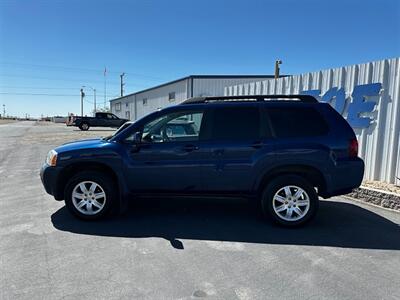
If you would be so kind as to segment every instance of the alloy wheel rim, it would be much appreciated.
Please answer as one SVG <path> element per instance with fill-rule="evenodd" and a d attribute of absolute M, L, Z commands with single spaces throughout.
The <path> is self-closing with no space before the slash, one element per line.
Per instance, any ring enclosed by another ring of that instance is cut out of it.
<path fill-rule="evenodd" d="M 278 217 L 286 221 L 293 222 L 301 219 L 305 217 L 310 208 L 310 200 L 308 194 L 302 188 L 292 185 L 282 187 L 276 192 L 273 198 L 273 207 L 274 211 Z"/>
<path fill-rule="evenodd" d="M 92 181 L 84 181 L 77 184 L 74 188 L 72 192 L 72 202 L 75 208 L 81 213 L 85 215 L 93 215 L 97 214 L 102 211 L 106 203 L 106 195 L 104 190 L 99 184 Z"/>

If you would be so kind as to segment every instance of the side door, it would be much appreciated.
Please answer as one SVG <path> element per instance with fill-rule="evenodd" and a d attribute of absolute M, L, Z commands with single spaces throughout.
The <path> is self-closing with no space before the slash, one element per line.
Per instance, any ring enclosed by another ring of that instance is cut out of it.
<path fill-rule="evenodd" d="M 159 116 L 143 125 L 141 131 L 141 142 L 138 146 L 133 148 L 128 146 L 126 150 L 129 157 L 129 162 L 126 166 L 126 176 L 129 186 L 133 192 L 147 192 L 151 193 L 166 192 L 193 193 L 201 190 L 200 181 L 200 172 L 199 168 L 204 158 L 204 153 L 200 146 L 200 137 L 203 115 L 203 110 L 187 110 L 169 113 Z M 189 124 L 191 130 L 187 129 Z"/>
<path fill-rule="evenodd" d="M 118 127 L 120 127 L 123 123 L 124 125 L 125 121 L 117 117 L 116 115 L 112 114 L 110 115 L 112 115 L 113 125 L 113 126 Z"/>
<path fill-rule="evenodd" d="M 106 123 L 107 125 L 105 126 L 112 127 L 119 127 L 119 123 L 120 123 L 118 118 L 114 115 L 110 113 L 107 113 L 106 116 Z"/>
<path fill-rule="evenodd" d="M 92 126 L 108 126 L 106 125 L 105 125 L 107 121 L 106 116 L 108 115 L 105 113 L 96 113 L 96 115 L 95 117 L 91 119 L 91 122 Z"/>
<path fill-rule="evenodd" d="M 265 121 L 265 116 L 257 103 L 239 103 L 241 104 L 215 105 L 210 117 L 212 126 L 209 142 L 203 147 L 207 149 L 208 164 L 203 165 L 201 173 L 202 182 L 206 191 L 211 192 L 249 192 L 253 187 L 264 166 L 272 164 L 275 159 L 273 152 L 274 147 L 271 135 Z"/>

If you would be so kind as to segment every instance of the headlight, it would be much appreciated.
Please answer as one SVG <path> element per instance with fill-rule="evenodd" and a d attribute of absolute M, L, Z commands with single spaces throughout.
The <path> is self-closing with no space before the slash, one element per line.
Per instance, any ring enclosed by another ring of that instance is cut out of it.
<path fill-rule="evenodd" d="M 46 159 L 46 164 L 48 164 L 50 166 L 56 166 L 57 158 L 57 152 L 54 150 L 52 150 L 48 152 Z"/>

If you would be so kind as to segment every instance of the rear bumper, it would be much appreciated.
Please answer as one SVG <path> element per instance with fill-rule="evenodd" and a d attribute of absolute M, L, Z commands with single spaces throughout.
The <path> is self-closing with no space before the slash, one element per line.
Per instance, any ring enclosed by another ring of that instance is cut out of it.
<path fill-rule="evenodd" d="M 41 169 L 40 172 L 40 177 L 43 185 L 47 193 L 55 197 L 56 200 L 62 200 L 63 196 L 59 194 L 57 190 L 57 182 L 59 175 L 59 169 L 56 167 L 52 167 L 46 164 L 44 164 Z"/>
<path fill-rule="evenodd" d="M 320 193 L 322 197 L 326 198 L 343 194 L 350 193 L 352 189 L 356 188 L 360 186 L 364 175 L 364 161 L 360 158 L 356 158 L 351 160 L 338 162 L 330 174 L 327 179 L 327 184 L 324 192 Z"/>

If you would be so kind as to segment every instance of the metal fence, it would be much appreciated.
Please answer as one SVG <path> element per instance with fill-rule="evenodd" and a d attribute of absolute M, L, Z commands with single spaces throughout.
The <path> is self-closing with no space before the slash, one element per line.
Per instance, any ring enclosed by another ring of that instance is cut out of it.
<path fill-rule="evenodd" d="M 272 79 L 225 87 L 224 93 L 228 96 L 233 95 L 268 94 L 297 94 L 301 93 L 314 95 L 321 101 L 329 103 L 345 117 L 355 130 L 359 143 L 359 154 L 364 159 L 366 166 L 364 178 L 368 180 L 376 180 L 393 183 L 400 185 L 400 149 L 399 145 L 400 137 L 400 58 L 393 58 L 384 60 L 309 73 L 277 79 Z"/>

